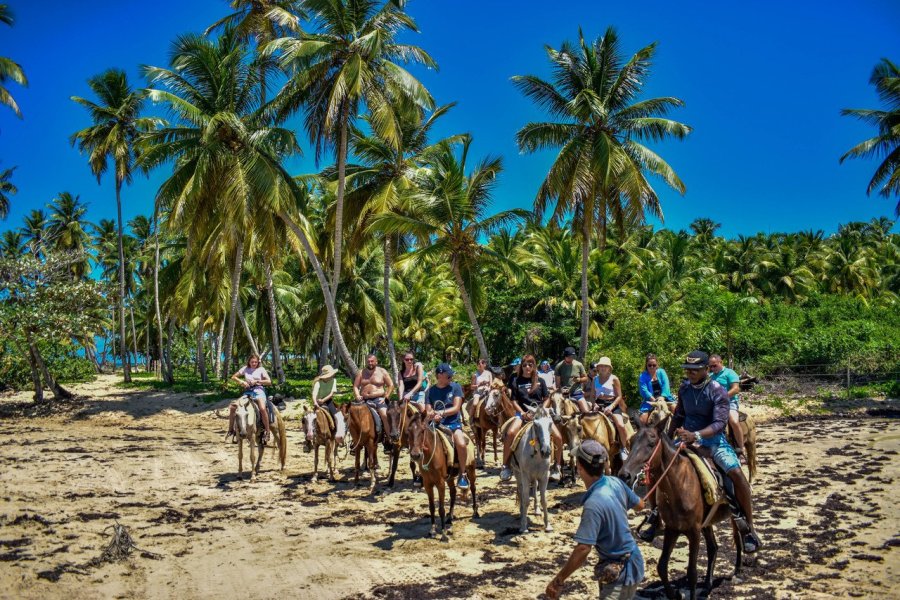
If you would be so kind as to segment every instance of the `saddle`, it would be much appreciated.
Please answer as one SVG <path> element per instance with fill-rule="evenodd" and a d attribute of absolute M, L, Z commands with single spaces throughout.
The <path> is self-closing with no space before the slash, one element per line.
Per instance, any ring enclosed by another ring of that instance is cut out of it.
<path fill-rule="evenodd" d="M 376 439 L 380 439 L 382 434 L 382 422 L 377 410 L 368 405 L 368 403 L 364 400 L 360 401 L 353 401 L 352 404 L 355 405 L 364 405 L 369 411 L 373 419 L 375 427 Z"/>
<path fill-rule="evenodd" d="M 621 447 L 628 448 L 628 440 L 619 440 L 618 431 L 610 418 L 605 413 L 599 412 L 586 414 L 581 416 L 581 423 L 583 430 L 585 439 L 593 439 L 597 441 L 600 428 L 604 428 L 606 437 L 610 444 L 618 442 Z M 625 429 L 628 434 L 629 438 L 635 434 L 629 418 L 624 418 Z"/>
<path fill-rule="evenodd" d="M 703 491 L 704 501 L 708 507 L 713 507 L 722 502 L 724 498 L 723 483 L 722 474 L 712 460 L 710 452 L 706 449 L 702 447 L 690 446 L 686 446 L 686 455 L 690 460 L 696 471 L 700 480 Z"/>
<path fill-rule="evenodd" d="M 438 427 L 436 430 L 438 437 L 444 445 L 445 452 L 448 459 L 448 465 L 452 466 L 457 465 L 457 458 L 455 450 L 455 445 L 452 440 L 452 436 L 447 434 L 445 429 Z M 475 459 L 475 453 L 472 440 L 464 431 L 463 435 L 466 441 L 467 451 L 467 460 L 466 467 L 474 465 Z"/>
<path fill-rule="evenodd" d="M 271 426 L 276 422 L 276 418 L 275 413 L 276 409 L 271 399 L 267 398 L 266 401 L 266 405 L 268 416 L 268 420 Z M 250 404 L 252 405 L 255 412 L 257 422 L 261 424 L 261 416 L 258 405 L 255 399 L 251 398 Z"/>
<path fill-rule="evenodd" d="M 327 425 L 330 432 L 334 434 L 336 430 L 336 425 L 332 416 L 328 410 L 324 408 L 319 408 L 316 410 L 317 420 L 321 415 Z"/>
<path fill-rule="evenodd" d="M 490 399 L 490 394 L 480 394 L 475 404 L 474 415 L 475 419 L 479 419 L 482 409 L 486 410 L 489 417 L 495 417 L 498 413 L 500 408 L 499 403 L 494 403 L 489 406 L 488 402 Z"/>

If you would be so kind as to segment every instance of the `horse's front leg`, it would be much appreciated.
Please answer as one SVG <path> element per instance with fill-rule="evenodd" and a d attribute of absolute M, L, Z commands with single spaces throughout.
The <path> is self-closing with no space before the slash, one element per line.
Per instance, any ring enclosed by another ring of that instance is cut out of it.
<path fill-rule="evenodd" d="M 259 474 L 264 454 L 265 448 L 265 444 L 259 444 L 257 448 L 258 454 L 255 463 L 255 474 Z"/>
<path fill-rule="evenodd" d="M 428 498 L 430 515 L 431 524 L 431 528 L 428 537 L 435 537 L 436 533 L 435 516 L 434 487 L 434 486 L 427 482 L 426 481 L 425 485 Z"/>
<path fill-rule="evenodd" d="M 687 533 L 689 544 L 689 558 L 687 570 L 687 574 L 690 593 L 690 600 L 696 600 L 697 588 L 697 580 L 698 576 L 697 569 L 697 564 L 699 552 L 700 534 L 699 530 L 693 529 Z"/>
<path fill-rule="evenodd" d="M 528 517 L 527 513 L 530 500 L 530 482 L 526 482 L 520 474 L 517 481 L 518 485 L 520 512 L 520 533 L 528 533 Z"/>
<path fill-rule="evenodd" d="M 535 481 L 530 484 L 529 492 L 533 501 L 533 514 L 536 516 L 540 516 L 538 505 L 538 496 L 539 482 Z"/>
<path fill-rule="evenodd" d="M 718 546 L 713 528 L 710 526 L 702 530 L 705 541 L 707 552 L 707 571 L 704 583 L 706 590 L 711 592 L 712 588 L 714 570 L 714 566 L 717 554 Z"/>
<path fill-rule="evenodd" d="M 360 456 L 364 450 L 358 446 L 355 456 L 355 476 L 354 483 L 357 488 L 359 484 L 360 466 Z"/>
<path fill-rule="evenodd" d="M 448 516 L 445 527 L 446 535 L 452 535 L 452 526 L 454 518 L 454 510 L 457 493 L 456 484 L 451 476 L 448 483 L 450 492 L 450 507 Z"/>
<path fill-rule="evenodd" d="M 439 496 L 438 500 L 439 504 L 439 511 L 441 526 L 441 541 L 448 541 L 447 534 L 445 527 L 445 497 L 446 485 L 443 478 L 439 478 L 438 487 L 438 492 Z"/>
<path fill-rule="evenodd" d="M 254 434 L 248 441 L 250 452 L 250 479 L 251 481 L 255 480 L 255 477 L 258 472 L 256 468 L 256 463 L 257 447 Z"/>
<path fill-rule="evenodd" d="M 733 538 L 736 552 L 735 565 L 735 569 L 733 575 L 735 578 L 740 573 L 742 566 L 742 559 L 743 543 L 742 536 L 733 519 L 731 521 L 733 533 Z"/>
<path fill-rule="evenodd" d="M 318 479 L 318 471 L 319 449 L 319 445 L 314 440 L 314 469 L 313 474 L 311 480 L 312 483 L 316 483 Z"/>
<path fill-rule="evenodd" d="M 658 574 L 663 584 L 667 598 L 671 600 L 678 597 L 668 578 L 668 563 L 679 534 L 672 529 L 667 527 L 664 531 L 664 538 L 662 550 L 657 567 Z"/>
<path fill-rule="evenodd" d="M 335 479 L 334 465 L 335 461 L 334 455 L 336 451 L 336 443 L 333 438 L 326 443 L 326 462 L 328 470 L 329 481 L 333 482 Z"/>
<path fill-rule="evenodd" d="M 378 448 L 377 443 L 372 442 L 369 461 L 371 472 L 369 490 L 374 492 L 376 488 L 378 475 L 377 450 Z"/>
<path fill-rule="evenodd" d="M 553 532 L 553 527 L 549 523 L 549 516 L 547 506 L 546 492 L 548 483 L 548 479 L 545 475 L 541 481 L 540 487 L 541 499 L 544 521 L 544 528 L 545 532 Z"/>
<path fill-rule="evenodd" d="M 395 479 L 396 472 L 398 465 L 399 459 L 400 449 L 399 445 L 392 448 L 390 470 L 389 474 L 388 487 L 393 488 Z"/>
<path fill-rule="evenodd" d="M 244 440 L 240 437 L 238 445 L 238 450 L 239 468 L 238 475 L 240 479 L 243 479 L 243 450 Z"/>

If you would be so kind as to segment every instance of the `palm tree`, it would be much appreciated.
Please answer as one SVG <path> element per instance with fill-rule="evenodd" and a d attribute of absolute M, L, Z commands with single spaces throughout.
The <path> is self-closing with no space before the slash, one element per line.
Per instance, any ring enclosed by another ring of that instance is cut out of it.
<path fill-rule="evenodd" d="M 5 219 L 8 215 L 10 208 L 10 196 L 14 195 L 18 192 L 18 188 L 11 180 L 16 167 L 11 168 L 0 171 L 0 220 Z"/>
<path fill-rule="evenodd" d="M 49 221 L 45 212 L 40 209 L 33 209 L 30 213 L 23 218 L 23 226 L 21 230 L 30 252 L 37 258 L 44 256 L 46 250 Z"/>
<path fill-rule="evenodd" d="M 23 70 L 19 64 L 8 58 L 4 57 L 0 57 L 0 104 L 3 104 L 11 108 L 19 118 L 22 118 L 22 114 L 15 100 L 7 89 L 5 84 L 9 80 L 23 86 L 27 86 L 28 82 Z M 7 4 L 0 4 L 0 23 L 12 26 L 14 23 L 14 15 Z"/>
<path fill-rule="evenodd" d="M 878 189 L 879 194 L 887 198 L 892 195 L 900 196 L 900 67 L 884 57 L 879 64 L 874 68 L 870 78 L 870 84 L 874 85 L 881 99 L 888 107 L 884 110 L 858 109 L 842 109 L 841 114 L 845 116 L 853 116 L 876 127 L 879 131 L 877 136 L 866 140 L 855 146 L 840 158 L 841 163 L 848 158 L 884 157 L 867 186 L 867 194 L 871 194 L 874 190 Z M 900 217 L 900 200 L 896 207 L 896 215 Z"/>
<path fill-rule="evenodd" d="M 581 326 L 581 356 L 586 353 L 588 341 L 589 311 L 588 266 L 593 225 L 597 223 L 601 251 L 605 246 L 608 215 L 618 215 L 620 223 L 640 221 L 646 212 L 662 217 L 658 197 L 646 177 L 649 173 L 658 176 L 682 194 L 686 188 L 671 166 L 640 142 L 661 140 L 671 137 L 682 139 L 691 131 L 690 127 L 665 117 L 671 109 L 684 105 L 679 98 L 663 97 L 636 101 L 649 71 L 656 48 L 655 43 L 645 47 L 626 60 L 614 29 L 609 27 L 601 38 L 588 45 L 580 31 L 578 48 L 567 42 L 559 49 L 546 48 L 553 70 L 553 81 L 547 81 L 532 75 L 512 77 L 515 86 L 558 121 L 527 123 L 517 134 L 518 147 L 526 153 L 559 147 L 559 152 L 539 190 L 535 202 L 535 214 L 543 215 L 554 199 L 553 216 L 557 221 L 572 213 L 580 225 L 582 237 Z"/>
<path fill-rule="evenodd" d="M 150 130 L 160 122 L 156 119 L 139 117 L 146 97 L 145 91 L 136 91 L 129 85 L 125 71 L 110 69 L 88 80 L 88 85 L 99 100 L 100 104 L 74 95 L 71 99 L 88 110 L 93 124 L 73 134 L 70 139 L 73 146 L 77 145 L 80 151 L 89 155 L 89 166 L 99 182 L 112 160 L 114 169 L 118 232 L 119 277 L 120 337 L 125 340 L 125 265 L 123 243 L 124 234 L 123 229 L 121 192 L 123 184 L 130 184 L 135 160 L 135 143 L 140 133 Z M 131 382 L 130 365 L 127 352 L 122 343 L 121 354 L 125 382 Z"/>
<path fill-rule="evenodd" d="M 298 37 L 279 38 L 268 45 L 267 52 L 280 52 L 282 65 L 292 76 L 275 101 L 282 118 L 305 106 L 305 126 L 318 161 L 326 147 L 336 147 L 337 180 L 331 285 L 333 293 L 340 280 L 343 238 L 344 201 L 349 128 L 364 103 L 371 116 L 370 123 L 380 137 L 397 147 L 403 138 L 395 107 L 399 100 L 410 101 L 424 109 L 433 109 L 434 101 L 423 85 L 398 63 L 415 63 L 436 69 L 435 61 L 421 48 L 395 41 L 403 31 L 418 32 L 415 21 L 402 10 L 405 3 L 391 0 L 306 0 L 303 5 L 311 15 L 317 33 L 301 32 Z M 327 354 L 329 330 L 326 325 L 322 354 Z"/>
<path fill-rule="evenodd" d="M 403 262 L 417 262 L 429 258 L 442 259 L 449 263 L 478 344 L 481 357 L 489 360 L 489 355 L 475 311 L 475 301 L 481 300 L 482 290 L 478 283 L 481 271 L 487 262 L 502 264 L 515 273 L 522 274 L 522 268 L 479 242 L 482 238 L 509 224 L 529 218 L 526 210 L 514 209 L 486 217 L 486 212 L 497 177 L 502 169 L 501 158 L 485 158 L 467 174 L 467 159 L 472 137 L 464 136 L 458 157 L 450 143 L 443 141 L 438 144 L 438 150 L 431 158 L 431 164 L 418 181 L 420 190 L 411 204 L 410 217 L 387 213 L 376 220 L 377 227 L 387 233 L 410 233 L 423 242 L 420 248 L 401 257 Z"/>
<path fill-rule="evenodd" d="M 51 247 L 55 250 L 70 254 L 73 259 L 69 269 L 74 279 L 81 279 L 87 275 L 90 267 L 87 253 L 87 249 L 90 243 L 90 237 L 87 229 L 90 224 L 84 219 L 87 212 L 87 205 L 80 200 L 80 196 L 73 195 L 69 192 L 60 192 L 51 202 L 47 230 L 47 238 Z"/>
<path fill-rule="evenodd" d="M 28 251 L 27 246 L 23 239 L 22 233 L 18 231 L 10 230 L 3 231 L 2 239 L 0 239 L 0 257 L 8 259 L 14 259 L 20 257 Z"/>

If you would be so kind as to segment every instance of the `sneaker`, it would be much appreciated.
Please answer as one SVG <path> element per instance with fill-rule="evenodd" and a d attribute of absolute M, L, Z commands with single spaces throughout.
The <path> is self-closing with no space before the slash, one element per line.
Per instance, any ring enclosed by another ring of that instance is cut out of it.
<path fill-rule="evenodd" d="M 459 490 L 469 490 L 469 483 L 465 475 L 461 474 L 457 481 L 457 486 Z M 745 544 L 746 546 L 746 541 Z"/>
<path fill-rule="evenodd" d="M 619 453 L 619 455 L 623 461 L 627 460 L 629 455 L 628 449 L 622 448 Z"/>
<path fill-rule="evenodd" d="M 413 483 L 412 484 L 414 488 L 421 488 L 423 484 L 421 475 L 416 474 L 413 479 Z"/>
<path fill-rule="evenodd" d="M 651 543 L 656 536 L 660 521 L 659 512 L 655 509 L 647 516 L 646 527 L 638 530 L 638 536 L 643 542 Z"/>
<path fill-rule="evenodd" d="M 557 465 L 552 465 L 549 475 L 550 480 L 557 482 L 561 481 L 561 476 L 560 467 Z"/>
<path fill-rule="evenodd" d="M 743 551 L 749 554 L 752 554 L 758 551 L 761 546 L 761 543 L 759 539 L 753 531 L 750 531 L 743 536 Z"/>
<path fill-rule="evenodd" d="M 511 469 L 507 466 L 503 466 L 500 475 L 500 482 L 507 482 L 511 480 L 512 476 Z"/>

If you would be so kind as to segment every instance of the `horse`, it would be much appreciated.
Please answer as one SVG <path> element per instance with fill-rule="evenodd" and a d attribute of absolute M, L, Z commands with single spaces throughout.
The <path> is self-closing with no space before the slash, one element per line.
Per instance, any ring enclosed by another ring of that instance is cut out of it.
<path fill-rule="evenodd" d="M 374 492 L 377 482 L 377 472 L 378 466 L 376 449 L 377 443 L 376 425 L 369 406 L 364 402 L 353 401 L 350 405 L 343 405 L 342 409 L 346 411 L 349 428 L 349 432 L 354 444 L 352 450 L 355 454 L 355 473 L 354 484 L 359 486 L 360 464 L 361 451 L 365 451 L 367 464 L 371 474 L 370 485 L 370 490 Z"/>
<path fill-rule="evenodd" d="M 612 474 L 616 472 L 622 467 L 622 460 L 619 453 L 623 445 L 627 448 L 630 440 L 618 440 L 616 427 L 611 418 L 600 412 L 594 412 L 579 416 L 583 440 L 593 439 L 605 447 L 610 457 L 610 466 Z M 630 418 L 623 414 L 626 430 L 630 430 Z"/>
<path fill-rule="evenodd" d="M 334 465 L 337 455 L 337 446 L 335 438 L 335 432 L 332 428 L 332 418 L 326 409 L 320 407 L 313 411 L 307 405 L 302 416 L 306 438 L 312 445 L 314 449 L 314 469 L 311 481 L 315 483 L 318 479 L 319 446 L 324 446 L 329 481 L 335 481 Z"/>
<path fill-rule="evenodd" d="M 390 433 L 388 439 L 391 449 L 391 458 L 389 478 L 387 486 L 393 488 L 401 450 L 409 446 L 407 428 L 410 415 L 419 411 L 410 406 L 408 401 L 392 400 L 388 402 L 387 417 L 388 422 L 386 426 Z M 410 460 L 410 467 L 414 480 L 416 475 L 415 461 Z"/>
<path fill-rule="evenodd" d="M 476 461 L 476 466 L 483 469 L 486 450 L 487 436 L 488 432 L 493 432 L 493 450 L 494 462 L 497 463 L 497 444 L 499 435 L 498 431 L 501 424 L 507 419 L 515 415 L 514 409 L 510 409 L 509 405 L 501 400 L 502 392 L 504 385 L 499 379 L 495 379 L 491 384 L 490 390 L 478 409 L 478 413 L 472 424 L 475 439 Z"/>
<path fill-rule="evenodd" d="M 649 490 L 655 493 L 656 504 L 665 525 L 663 546 L 657 569 L 668 599 L 677 597 L 668 577 L 668 563 L 678 537 L 683 534 L 689 539 L 689 558 L 687 575 L 691 591 L 690 600 L 696 599 L 697 581 L 697 564 L 701 533 L 705 540 L 707 552 L 707 569 L 704 585 L 707 589 L 712 589 L 713 572 L 718 546 L 712 525 L 730 517 L 730 510 L 727 504 L 718 504 L 711 508 L 705 502 L 701 480 L 689 458 L 682 455 L 683 449 L 662 432 L 663 422 L 653 426 L 642 426 L 632 440 L 631 452 L 619 472 L 619 477 L 629 484 L 636 481 L 640 472 L 645 470 L 656 487 Z M 742 561 L 742 541 L 736 526 L 732 523 L 736 550 L 735 575 L 740 572 Z M 712 516 L 708 514 L 710 510 L 716 511 Z"/>
<path fill-rule="evenodd" d="M 456 487 L 455 478 L 459 468 L 465 468 L 469 482 L 473 508 L 473 518 L 479 518 L 476 493 L 476 476 L 474 462 L 464 466 L 450 465 L 444 444 L 439 438 L 435 424 L 426 424 L 426 417 L 417 411 L 408 419 L 407 430 L 411 459 L 419 465 L 423 482 L 423 486 L 428 496 L 431 522 L 431 528 L 428 537 L 436 537 L 435 508 L 435 489 L 438 493 L 439 513 L 441 525 L 441 541 L 447 541 L 452 532 L 453 515 L 456 498 Z M 450 504 L 449 515 L 445 515 L 445 487 L 448 483 L 450 490 Z M 450 443 L 454 444 L 451 436 Z"/>
<path fill-rule="evenodd" d="M 514 449 L 511 464 L 517 483 L 517 492 L 520 510 L 520 533 L 528 533 L 528 521 L 527 510 L 531 494 L 534 493 L 534 511 L 537 515 L 537 492 L 540 491 L 544 522 L 544 531 L 549 532 L 554 530 L 549 523 L 546 496 L 551 460 L 551 426 L 552 422 L 550 414 L 545 408 L 540 407 L 535 414 L 531 426 L 520 438 Z"/>
<path fill-rule="evenodd" d="M 238 442 L 239 477 L 243 479 L 243 446 L 246 439 L 250 450 L 250 480 L 253 481 L 259 472 L 264 452 L 265 445 L 260 442 L 261 428 L 257 418 L 257 413 L 254 408 L 256 400 L 244 394 L 238 401 L 235 413 L 235 421 L 239 438 Z M 286 459 L 286 432 L 284 422 L 277 408 L 273 408 L 276 422 L 271 427 L 274 443 L 279 452 L 280 470 L 284 470 Z"/>
<path fill-rule="evenodd" d="M 579 417 L 580 413 L 577 406 L 565 395 L 567 391 L 555 391 L 551 396 L 551 402 L 559 421 L 561 435 L 568 452 L 568 466 L 572 474 L 572 482 L 577 481 L 577 473 L 575 451 L 582 441 L 582 435 Z"/>

